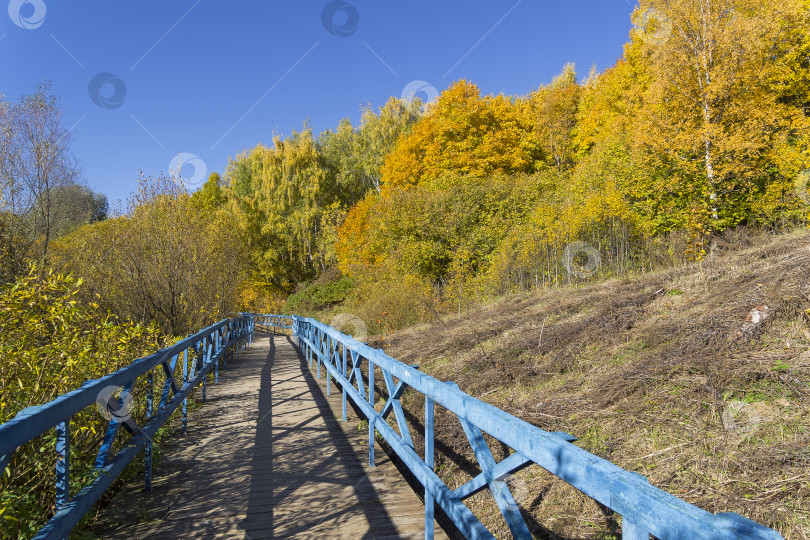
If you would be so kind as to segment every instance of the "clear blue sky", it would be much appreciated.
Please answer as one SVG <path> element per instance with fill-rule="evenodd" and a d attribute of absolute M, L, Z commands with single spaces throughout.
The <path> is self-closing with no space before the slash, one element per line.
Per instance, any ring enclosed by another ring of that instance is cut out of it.
<path fill-rule="evenodd" d="M 523 0 L 518 2 L 424 1 L 401 2 L 352 0 L 348 2 L 289 0 L 285 1 L 143 0 L 137 2 L 30 0 L 1 0 L 9 5 L 8 16 L 0 10 L 0 92 L 12 101 L 33 90 L 40 80 L 52 81 L 52 92 L 61 97 L 66 127 L 72 127 L 73 147 L 88 185 L 114 199 L 124 199 L 135 188 L 139 169 L 149 176 L 167 172 L 179 152 L 197 155 L 208 171 L 223 172 L 229 157 L 260 142 L 270 144 L 274 134 L 288 134 L 308 119 L 316 132 L 336 126 L 342 117 L 358 122 L 362 104 L 382 105 L 389 96 L 399 96 L 411 81 L 425 81 L 440 92 L 461 77 L 477 83 L 485 93 L 524 94 L 549 81 L 570 60 L 583 78 L 594 64 L 600 71 L 616 63 L 630 32 L 630 0 Z M 196 167 L 186 163 L 181 174 L 191 178 Z"/>

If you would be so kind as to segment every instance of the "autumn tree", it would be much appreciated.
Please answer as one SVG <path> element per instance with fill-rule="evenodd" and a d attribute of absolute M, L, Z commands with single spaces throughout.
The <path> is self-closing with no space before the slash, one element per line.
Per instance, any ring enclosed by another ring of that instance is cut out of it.
<path fill-rule="evenodd" d="M 391 97 L 377 113 L 370 106 L 366 106 L 361 117 L 361 125 L 353 152 L 360 157 L 361 168 L 369 186 L 379 193 L 381 189 L 381 171 L 387 157 L 392 151 L 400 139 L 409 134 L 413 126 L 419 119 L 426 105 L 418 98 L 408 101 Z"/>
<path fill-rule="evenodd" d="M 203 208 L 209 211 L 214 211 L 221 208 L 227 203 L 228 199 L 227 193 L 225 189 L 226 185 L 224 180 L 217 172 L 213 172 L 200 189 L 192 193 L 192 198 Z"/>
<path fill-rule="evenodd" d="M 100 193 L 95 193 L 88 187 L 78 184 L 68 184 L 53 188 L 50 193 L 48 199 L 50 206 L 49 215 L 51 235 L 54 239 L 71 232 L 77 228 L 89 223 L 94 223 L 106 219 L 109 211 L 109 204 L 106 196 Z M 39 203 L 36 203 L 32 219 L 36 219 L 44 213 L 38 207 Z"/>
<path fill-rule="evenodd" d="M 238 236 L 238 225 L 234 216 L 223 208 L 217 209 L 207 204 L 207 198 L 193 196 L 168 178 L 141 178 L 138 191 L 128 201 L 128 209 L 124 215 L 86 226 L 56 242 L 54 263 L 85 280 L 85 293 L 116 314 L 144 324 L 157 322 L 165 333 L 178 337 L 237 312 L 240 288 L 245 277 L 246 254 Z"/>
<path fill-rule="evenodd" d="M 335 176 L 327 174 L 323 158 L 309 127 L 286 138 L 276 137 L 272 148 L 259 145 L 231 161 L 226 172 L 233 211 L 238 219 L 251 253 L 256 271 L 278 291 L 293 292 L 296 283 L 313 278 L 319 271 L 334 263 L 333 252 L 324 252 L 318 249 L 323 213 L 338 196 L 339 191 L 334 183 Z"/>
<path fill-rule="evenodd" d="M 542 151 L 534 131 L 533 123 L 525 111 L 525 103 L 502 95 L 482 96 L 476 84 L 461 80 L 440 94 L 435 103 L 430 105 L 426 114 L 414 126 L 410 134 L 400 139 L 386 159 L 382 169 L 382 184 L 391 188 L 408 187 L 446 177 L 481 177 L 497 173 L 529 173 L 535 171 L 542 160 Z"/>
<path fill-rule="evenodd" d="M 530 95 L 528 103 L 535 125 L 536 133 L 547 162 L 551 166 L 556 168 L 559 173 L 572 168 L 574 161 L 574 141 L 573 136 L 576 125 L 581 88 L 577 81 L 577 76 L 573 64 L 566 64 L 562 71 L 549 85 L 541 87 Z"/>
<path fill-rule="evenodd" d="M 633 140 L 644 149 L 659 172 L 659 180 L 650 185 L 649 197 L 657 197 L 658 192 L 675 194 L 681 198 L 688 214 L 686 226 L 701 233 L 719 230 L 744 221 L 748 216 L 752 200 L 774 179 L 768 174 L 773 154 L 773 140 L 791 126 L 791 118 L 798 113 L 794 104 L 784 103 L 773 90 L 773 81 L 793 52 L 797 24 L 806 29 L 808 21 L 806 7 L 798 0 L 775 3 L 763 0 L 644 0 L 633 14 L 638 28 L 625 53 L 630 62 L 644 67 L 650 79 L 637 119 Z M 643 22 L 656 28 L 645 28 Z"/>
<path fill-rule="evenodd" d="M 0 210 L 6 218 L 6 234 L 13 236 L 15 245 L 21 246 L 27 256 L 36 242 L 37 256 L 47 259 L 50 243 L 56 232 L 54 226 L 59 213 L 55 206 L 54 197 L 57 189 L 74 185 L 78 179 L 78 166 L 70 148 L 70 132 L 62 123 L 62 111 L 57 98 L 50 93 L 50 86 L 44 82 L 32 94 L 24 96 L 14 105 L 3 103 L 0 107 L 3 123 L 0 147 L 0 192 Z"/>

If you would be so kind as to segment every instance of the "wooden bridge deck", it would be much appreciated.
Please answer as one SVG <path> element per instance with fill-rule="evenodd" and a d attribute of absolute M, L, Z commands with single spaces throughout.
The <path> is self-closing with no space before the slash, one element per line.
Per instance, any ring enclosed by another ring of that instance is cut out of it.
<path fill-rule="evenodd" d="M 95 532 L 102 538 L 241 538 L 254 540 L 281 537 L 320 538 L 423 538 L 424 506 L 385 454 L 378 447 L 375 468 L 367 468 L 367 431 L 357 431 L 357 419 L 340 423 L 341 405 L 339 392 L 327 397 L 288 337 L 257 333 L 255 342 L 221 373 L 219 384 L 208 386 L 208 403 L 189 414 L 188 433 L 164 454 L 162 465 L 156 472 L 151 494 L 142 492 L 142 485 L 127 486 L 117 494 L 102 516 Z M 438 527 L 434 530 L 437 538 L 446 537 Z"/>

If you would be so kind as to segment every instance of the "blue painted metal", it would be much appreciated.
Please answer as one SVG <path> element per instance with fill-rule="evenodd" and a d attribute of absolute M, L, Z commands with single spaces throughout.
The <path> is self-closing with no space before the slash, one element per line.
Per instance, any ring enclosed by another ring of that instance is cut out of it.
<path fill-rule="evenodd" d="M 390 396 L 383 408 L 380 415 L 384 420 L 392 410 L 394 411 L 398 429 L 401 436 L 405 443 L 413 448 L 414 444 L 410 434 L 405 415 L 400 402 L 400 398 L 407 386 L 400 381 L 395 385 L 392 377 L 390 373 L 382 370 L 383 377 L 389 396 Z"/>
<path fill-rule="evenodd" d="M 56 481 L 55 495 L 56 495 L 55 505 L 58 510 L 68 502 L 70 495 L 70 422 L 67 420 L 56 425 L 56 463 L 55 467 Z"/>
<path fill-rule="evenodd" d="M 203 375 L 202 382 L 202 394 L 201 399 L 202 403 L 206 403 L 207 393 L 207 371 L 204 377 Z M 206 363 L 205 356 L 203 350 L 205 346 L 201 344 L 199 348 L 199 352 L 202 363 L 204 366 Z"/>
<path fill-rule="evenodd" d="M 151 491 L 153 460 L 153 452 L 152 441 L 150 440 L 146 443 L 144 455 L 145 463 L 144 480 L 145 486 L 144 488 L 147 493 Z M 147 375 L 146 398 L 146 417 L 148 422 L 154 414 L 154 377 L 151 371 Z M 186 401 L 184 398 L 184 405 Z"/>
<path fill-rule="evenodd" d="M 187 387 L 188 381 L 188 349 L 183 351 L 182 375 L 183 379 L 183 388 Z M 187 398 L 183 400 L 182 409 L 182 432 L 185 434 L 187 431 L 187 414 L 188 410 L 187 403 Z M 224 364 L 224 355 L 223 357 L 223 366 Z M 218 343 L 218 349 L 219 347 L 219 341 Z"/>
<path fill-rule="evenodd" d="M 219 331 L 214 334 L 214 349 L 216 350 L 220 349 L 222 337 L 222 333 L 223 332 Z M 224 370 L 227 366 L 226 356 L 222 356 L 222 366 Z"/>
<path fill-rule="evenodd" d="M 368 417 L 369 429 L 369 467 L 374 467 L 374 443 L 375 425 L 378 414 L 377 416 L 374 406 L 374 391 L 375 387 L 374 378 L 375 365 L 369 358 L 368 377 L 368 400 L 371 410 L 375 412 Z"/>
<path fill-rule="evenodd" d="M 649 540 L 650 537 L 644 528 L 634 523 L 630 519 L 624 518 L 622 520 L 622 540 Z"/>
<path fill-rule="evenodd" d="M 332 341 L 330 337 L 327 340 L 327 347 L 329 350 L 329 361 L 331 364 L 333 358 L 334 350 L 334 341 Z M 330 377 L 328 371 L 326 374 L 326 392 L 327 396 L 331 395 L 330 382 Z"/>
<path fill-rule="evenodd" d="M 320 355 L 317 360 L 316 371 L 316 377 L 319 381 L 321 377 L 321 360 Z"/>
<path fill-rule="evenodd" d="M 107 404 L 107 410 L 111 413 L 110 421 L 103 437 L 102 443 L 94 463 L 94 469 L 98 469 L 104 466 L 108 460 L 113 444 L 122 425 L 130 432 L 134 434 L 139 429 L 132 420 L 126 417 L 126 412 L 124 409 L 124 405 L 135 379 L 125 382 L 122 388 L 120 395 L 117 399 L 110 395 Z"/>
<path fill-rule="evenodd" d="M 344 422 L 347 421 L 347 392 L 344 387 L 342 390 L 342 419 Z M 342 362 L 341 373 L 344 378 L 346 376 L 347 362 L 347 348 L 344 346 L 342 346 Z"/>
<path fill-rule="evenodd" d="M 489 487 L 487 477 L 502 478 L 524 468 L 532 463 L 532 461 L 519 453 L 513 453 L 490 469 L 489 476 L 483 472 L 456 489 L 454 491 L 459 498 L 463 500 Z"/>
<path fill-rule="evenodd" d="M 782 538 L 775 531 L 735 514 L 711 514 L 650 485 L 644 477 L 621 468 L 572 444 L 577 439 L 566 433 L 545 431 L 396 360 L 314 319 L 292 316 L 292 336 L 309 358 L 323 366 L 369 421 L 369 463 L 373 465 L 373 442 L 374 430 L 381 435 L 425 488 L 426 536 L 432 528 L 432 502 L 437 503 L 467 538 L 492 538 L 490 534 L 461 500 L 484 489 L 490 489 L 512 533 L 517 537 L 528 537 L 528 529 L 504 479 L 509 474 L 533 464 L 537 464 L 623 517 L 628 537 L 647 538 L 651 534 L 661 539 L 732 539 L 741 538 L 772 539 Z M 437 403 L 460 418 L 483 472 L 453 492 L 433 472 L 433 403 Z M 425 460 L 416 454 L 406 430 L 402 427 L 397 410 L 398 400 L 407 387 L 425 395 Z M 374 372 L 379 367 L 389 391 L 389 399 L 380 413 L 374 409 Z M 508 446 L 515 451 L 497 464 L 483 438 L 484 432 Z M 332 351 L 324 343 L 327 338 L 340 345 L 351 364 L 344 369 L 331 361 Z M 398 420 L 399 433 L 383 419 L 393 411 Z M 367 361 L 368 391 L 364 393 L 362 364 Z M 268 321 L 276 316 L 256 315 Z"/>
<path fill-rule="evenodd" d="M 214 362 L 214 382 L 217 383 L 219 382 L 219 377 L 218 379 L 219 371 L 219 362 L 218 360 Z M 207 343 L 209 350 L 213 350 L 213 343 Z"/>
<path fill-rule="evenodd" d="M 162 392 L 158 408 L 159 410 L 163 408 L 168 400 L 170 391 L 174 394 L 178 394 L 178 389 L 174 377 L 174 372 L 178 360 L 179 354 L 176 354 L 172 356 L 170 361 L 165 361 L 161 364 L 166 378 Z"/>
<path fill-rule="evenodd" d="M 397 432 L 381 419 L 375 425 L 375 429 L 387 442 L 413 474 L 416 479 L 426 488 L 435 500 L 466 537 L 471 538 L 494 538 L 490 532 L 479 522 L 475 516 L 420 457 L 413 448 L 404 443 Z M 317 333 L 323 331 L 314 325 L 321 325 L 321 329 L 329 329 L 334 337 L 342 341 L 344 346 L 348 347 L 353 363 L 352 376 L 358 386 L 354 386 L 333 367 L 333 375 L 342 386 L 346 388 L 350 398 L 367 418 L 376 418 L 378 414 L 368 401 L 367 394 L 363 391 L 362 376 L 359 371 L 362 359 L 371 355 L 361 355 L 360 350 L 378 352 L 311 319 L 303 319 L 293 316 L 296 326 L 293 331 L 297 336 L 297 341 L 307 347 L 311 347 L 318 358 L 326 357 L 326 351 L 321 348 L 322 341 Z M 394 375 L 400 378 L 398 374 L 392 371 Z M 326 368 L 330 368 L 329 364 L 325 364 Z"/>
<path fill-rule="evenodd" d="M 104 378 L 89 382 L 48 404 L 23 410 L 14 419 L 0 426 L 0 471 L 9 461 L 15 449 L 53 427 L 57 427 L 57 478 L 57 512 L 35 538 L 64 538 L 132 459 L 144 448 L 151 450 L 151 438 L 177 407 L 185 403 L 190 392 L 218 370 L 218 362 L 250 345 L 255 327 L 288 330 L 295 343 L 305 349 L 310 366 L 313 361 L 341 386 L 345 400 L 350 399 L 369 420 L 369 463 L 373 466 L 374 436 L 379 433 L 425 488 L 425 536 L 432 538 L 434 502 L 439 505 L 467 538 L 489 538 L 493 537 L 461 501 L 484 489 L 490 489 L 514 537 L 526 537 L 528 530 L 503 478 L 516 471 L 536 463 L 621 515 L 624 538 L 705 538 L 782 538 L 774 531 L 734 513 L 710 514 L 650 485 L 643 476 L 624 470 L 571 444 L 576 438 L 564 432 L 546 432 L 420 372 L 317 321 L 293 316 L 241 314 L 240 318 L 223 321 Z M 106 404 L 113 414 L 96 461 L 100 475 L 72 498 L 69 493 L 70 416 L 92 404 L 99 392 L 107 386 L 123 387 L 122 395 Z M 450 490 L 434 472 L 434 402 L 458 416 L 483 472 L 455 490 Z M 399 400 L 408 387 L 425 395 L 425 459 L 416 454 Z M 143 428 L 119 413 L 137 377 L 147 375 L 148 416 Z M 512 448 L 514 452 L 497 464 L 483 438 L 484 431 Z M 152 369 L 160 367 L 167 376 L 157 411 L 153 411 Z M 375 369 L 379 369 L 390 397 L 379 412 L 375 407 Z M 133 435 L 121 450 L 110 458 L 113 440 L 122 427 Z M 183 385 L 178 389 L 173 372 L 180 353 L 183 357 Z M 363 387 L 363 361 L 368 362 L 368 391 Z M 147 454 L 147 490 L 151 479 L 151 452 Z M 399 432 L 384 420 L 393 411 Z M 189 348 L 194 351 L 190 372 L 186 372 Z"/>
<path fill-rule="evenodd" d="M 425 395 L 425 419 L 424 426 L 425 432 L 424 436 L 425 464 L 433 471 L 435 464 L 434 441 L 434 401 L 429 397 Z M 432 540 L 434 536 L 434 499 L 428 487 L 426 485 L 424 498 L 425 504 L 425 518 L 424 522 L 425 528 L 425 536 L 426 540 Z"/>
<path fill-rule="evenodd" d="M 130 365 L 102 378 L 85 382 L 82 386 L 46 404 L 22 410 L 12 419 L 0 426 L 0 470 L 4 470 L 16 449 L 51 429 L 56 427 L 56 479 L 57 509 L 55 514 L 33 538 L 39 539 L 55 539 L 67 537 L 70 531 L 103 494 L 124 469 L 151 441 L 157 431 L 169 418 L 173 411 L 183 403 L 191 392 L 204 381 L 216 362 L 233 347 L 249 343 L 247 335 L 255 330 L 255 323 L 251 317 L 243 316 L 222 321 L 151 355 L 134 361 Z M 90 484 L 71 497 L 69 485 L 70 450 L 69 418 L 95 403 L 102 391 L 110 386 L 123 388 L 121 394 L 117 399 L 111 396 L 106 405 L 112 414 L 95 462 L 98 473 Z M 181 389 L 175 384 L 173 371 L 179 354 L 190 348 L 200 351 L 200 342 L 211 339 L 219 330 L 227 330 L 231 337 L 216 350 L 211 349 L 197 371 L 198 353 L 192 363 L 191 375 Z M 144 426 L 140 427 L 125 414 L 124 406 L 127 393 L 133 389 L 136 379 L 147 376 L 148 406 L 150 411 Z M 152 375 L 155 368 L 162 369 L 167 376 L 167 383 L 158 410 L 152 415 Z M 115 455 L 110 456 L 115 438 L 122 427 L 132 435 Z"/>
<path fill-rule="evenodd" d="M 488 446 L 485 442 L 482 431 L 465 419 L 460 417 L 462 427 L 470 443 L 478 462 L 482 469 L 482 474 L 513 536 L 518 539 L 531 540 L 532 536 L 520 513 L 518 506 L 506 484 L 506 482 L 493 474 L 496 462 Z M 455 383 L 448 383 L 457 387 Z"/>

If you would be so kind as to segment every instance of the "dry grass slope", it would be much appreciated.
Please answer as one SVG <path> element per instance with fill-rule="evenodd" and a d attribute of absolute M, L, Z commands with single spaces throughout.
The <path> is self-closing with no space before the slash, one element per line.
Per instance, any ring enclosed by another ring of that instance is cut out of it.
<path fill-rule="evenodd" d="M 405 363 L 420 363 L 424 371 L 440 379 L 457 381 L 461 389 L 544 429 L 566 431 L 580 438 L 576 444 L 629 470 L 645 474 L 654 485 L 711 512 L 734 511 L 778 530 L 788 540 L 810 537 L 810 234 L 803 232 L 768 239 L 691 266 L 580 287 L 541 291 L 507 298 L 487 307 L 387 336 L 374 344 Z M 617 517 L 535 465 L 512 477 L 513 490 L 538 538 L 613 538 L 619 532 Z M 437 419 L 439 472 L 453 488 L 477 472 L 474 456 L 456 418 L 440 413 Z M 510 536 L 487 492 L 470 500 L 476 514 L 501 537 Z M 413 419 L 422 416 L 419 398 L 405 395 Z M 765 320 L 744 322 L 756 306 Z M 491 443 L 497 458 L 509 450 Z"/>

